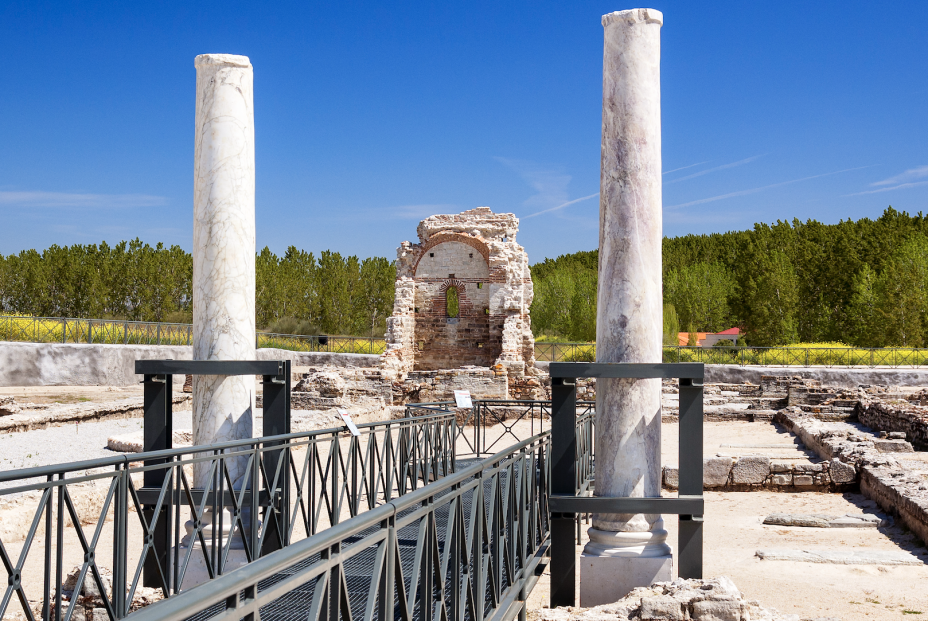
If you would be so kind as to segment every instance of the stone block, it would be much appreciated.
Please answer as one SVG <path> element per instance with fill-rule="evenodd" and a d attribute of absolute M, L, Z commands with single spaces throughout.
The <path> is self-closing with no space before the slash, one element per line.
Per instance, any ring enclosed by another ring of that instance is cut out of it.
<path fill-rule="evenodd" d="M 679 488 L 679 470 L 677 466 L 663 466 L 663 487 L 674 490 Z"/>
<path fill-rule="evenodd" d="M 704 458 L 703 469 L 703 480 L 704 486 L 708 488 L 724 486 L 728 484 L 730 474 L 734 460 L 729 457 Z"/>
<path fill-rule="evenodd" d="M 721 601 L 703 601 L 694 603 L 692 618 L 696 621 L 741 621 L 741 603 L 735 600 L 725 600 Z"/>
<path fill-rule="evenodd" d="M 787 486 L 792 485 L 793 479 L 792 474 L 776 474 L 771 476 L 770 482 L 772 485 Z"/>
<path fill-rule="evenodd" d="M 611 557 L 580 554 L 580 607 L 591 607 L 616 602 L 637 587 L 648 586 L 654 582 L 670 582 L 673 578 L 673 560 L 671 555 L 656 557 Z"/>
<path fill-rule="evenodd" d="M 795 486 L 813 486 L 815 482 L 813 476 L 809 475 L 796 475 L 793 479 Z"/>
<path fill-rule="evenodd" d="M 853 465 L 843 462 L 838 459 L 833 459 L 830 463 L 830 473 L 832 481 L 839 484 L 842 483 L 851 483 L 855 481 L 857 474 L 856 469 Z"/>
<path fill-rule="evenodd" d="M 874 447 L 879 451 L 885 453 L 910 453 L 915 451 L 912 446 L 908 441 L 902 440 L 876 439 L 874 441 Z"/>
<path fill-rule="evenodd" d="M 770 463 L 770 469 L 771 473 L 783 473 L 792 471 L 792 464 L 789 462 L 779 462 L 775 461 Z"/>
<path fill-rule="evenodd" d="M 828 528 L 830 520 L 835 519 L 835 516 L 820 514 L 795 514 L 773 513 L 766 517 L 763 524 L 770 525 L 801 527 L 811 527 Z"/>
<path fill-rule="evenodd" d="M 763 456 L 746 456 L 740 458 L 732 469 L 732 474 L 733 482 L 737 484 L 762 484 L 770 473 L 770 461 L 769 457 Z"/>
<path fill-rule="evenodd" d="M 681 621 L 685 619 L 684 613 L 680 602 L 668 597 L 644 597 L 641 601 L 640 617 L 641 621 Z"/>
<path fill-rule="evenodd" d="M 818 464 L 808 463 L 797 463 L 794 467 L 794 472 L 811 473 L 819 473 L 823 471 L 823 465 L 819 463 Z"/>
<path fill-rule="evenodd" d="M 98 608 L 100 607 L 92 609 L 92 621 L 109 621 L 109 616 L 107 610 L 104 608 Z"/>

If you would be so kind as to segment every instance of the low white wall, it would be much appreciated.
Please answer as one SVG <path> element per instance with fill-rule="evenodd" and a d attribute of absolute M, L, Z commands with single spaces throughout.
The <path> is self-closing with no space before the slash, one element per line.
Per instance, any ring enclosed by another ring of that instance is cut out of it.
<path fill-rule="evenodd" d="M 192 360 L 192 346 L 146 345 L 114 345 L 0 342 L 0 386 L 46 386 L 55 385 L 88 386 L 93 385 L 126 386 L 138 383 L 142 378 L 134 373 L 134 361 L 141 359 L 163 359 Z M 296 352 L 277 349 L 263 348 L 256 351 L 259 360 L 272 360 L 289 359 L 296 366 L 328 365 L 342 366 L 375 367 L 379 365 L 379 355 L 339 354 L 323 352 Z M 175 376 L 174 383 L 183 383 L 184 376 Z"/>
<path fill-rule="evenodd" d="M 781 367 L 759 366 L 717 365 L 706 365 L 704 381 L 714 383 L 738 383 L 747 382 L 759 384 L 762 375 L 797 376 L 809 379 L 820 380 L 824 386 L 854 388 L 862 384 L 880 384 L 896 386 L 928 386 L 928 369 L 905 368 L 819 367 Z"/>

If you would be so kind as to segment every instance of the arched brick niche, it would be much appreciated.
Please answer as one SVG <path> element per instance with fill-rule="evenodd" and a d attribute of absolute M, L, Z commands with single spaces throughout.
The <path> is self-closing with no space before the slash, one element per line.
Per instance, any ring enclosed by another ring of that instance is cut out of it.
<path fill-rule="evenodd" d="M 491 341 L 489 306 L 490 301 L 489 288 L 485 283 L 487 273 L 486 262 L 477 254 L 473 269 L 465 272 L 457 265 L 454 278 L 439 278 L 429 276 L 415 279 L 415 351 L 414 370 L 453 368 L 465 365 L 492 366 L 500 353 L 500 340 Z M 458 313 L 456 317 L 449 317 L 447 299 L 449 289 L 455 289 L 458 297 Z M 435 247 L 440 251 L 447 243 Z M 420 270 L 424 265 L 420 262 Z"/>

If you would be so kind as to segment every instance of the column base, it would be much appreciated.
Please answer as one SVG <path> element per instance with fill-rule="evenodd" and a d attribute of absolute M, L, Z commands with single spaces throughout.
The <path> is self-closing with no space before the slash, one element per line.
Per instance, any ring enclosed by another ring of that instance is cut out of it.
<path fill-rule="evenodd" d="M 671 554 L 660 556 L 638 557 L 600 556 L 581 553 L 579 561 L 580 565 L 580 606 L 586 608 L 616 602 L 637 587 L 647 586 L 656 581 L 673 581 L 673 559 Z"/>
<path fill-rule="evenodd" d="M 210 580 L 209 574 L 201 546 L 198 541 L 194 546 L 189 563 L 186 569 L 181 586 L 181 590 L 186 590 L 207 582 Z M 224 568 L 224 574 L 248 564 L 245 549 L 230 549 Z M 182 564 L 189 548 L 182 545 L 178 547 L 179 562 Z M 173 558 L 174 550 L 170 552 Z"/>

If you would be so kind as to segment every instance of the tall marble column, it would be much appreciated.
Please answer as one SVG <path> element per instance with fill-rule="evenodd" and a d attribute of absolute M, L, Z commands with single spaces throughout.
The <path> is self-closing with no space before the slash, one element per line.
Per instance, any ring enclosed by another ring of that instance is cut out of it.
<path fill-rule="evenodd" d="M 193 359 L 198 360 L 250 360 L 255 358 L 255 167 L 252 65 L 247 57 L 222 54 L 204 54 L 196 57 L 197 82 L 194 187 L 193 302 Z M 255 378 L 248 376 L 193 376 L 193 442 L 200 445 L 252 437 L 252 417 L 255 401 Z M 197 487 L 207 487 L 208 465 L 195 469 L 194 480 Z M 241 481 L 244 463 L 230 463 L 232 481 Z"/>
<path fill-rule="evenodd" d="M 661 359 L 662 317 L 662 210 L 660 87 L 660 31 L 663 14 L 652 9 L 634 9 L 603 15 L 604 39 L 599 270 L 596 347 L 597 362 L 659 363 Z M 658 497 L 661 491 L 661 421 L 660 380 L 599 379 L 597 383 L 596 424 L 596 496 Z M 633 588 L 672 578 L 672 560 L 661 515 L 596 514 L 581 559 L 581 605 L 587 607 L 618 600 Z"/>
<path fill-rule="evenodd" d="M 255 163 L 252 65 L 247 57 L 223 54 L 197 55 L 194 185 L 193 293 L 193 360 L 255 360 Z M 193 443 L 199 446 L 253 437 L 253 413 L 255 405 L 255 378 L 251 376 L 193 376 Z M 182 588 L 189 588 L 209 578 L 192 522 L 187 522 L 188 536 L 181 545 L 195 547 Z M 246 483 L 247 457 L 225 459 L 234 488 Z M 216 481 L 210 477 L 210 462 L 194 465 L 194 487 L 215 489 Z M 225 572 L 245 562 L 240 532 L 236 529 Z M 224 547 L 234 525 L 226 509 L 220 541 Z M 203 515 L 204 534 L 209 542 L 216 516 Z M 251 515 L 242 515 L 247 525 Z"/>

